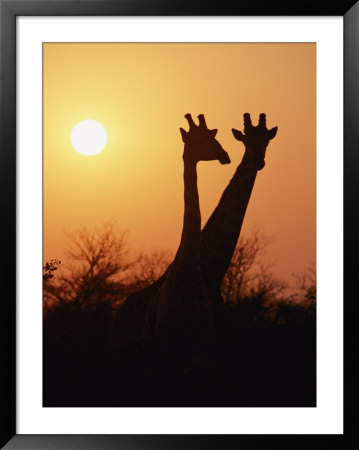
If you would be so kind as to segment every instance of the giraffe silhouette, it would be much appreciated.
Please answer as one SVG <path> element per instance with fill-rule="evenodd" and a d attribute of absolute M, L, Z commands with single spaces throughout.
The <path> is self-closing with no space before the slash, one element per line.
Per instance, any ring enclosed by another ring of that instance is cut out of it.
<path fill-rule="evenodd" d="M 265 164 L 266 149 L 270 140 L 276 136 L 278 126 L 268 130 L 266 126 L 266 114 L 260 114 L 258 126 L 253 126 L 249 113 L 244 113 L 244 133 L 232 128 L 233 136 L 245 145 L 245 153 L 234 175 L 222 195 L 220 201 L 201 232 L 198 253 L 198 259 L 202 277 L 207 289 L 207 293 L 214 302 L 214 308 L 221 308 L 222 302 L 220 291 L 220 286 L 234 252 L 258 171 L 262 170 Z M 163 284 L 167 274 L 171 268 L 171 264 L 164 274 L 154 283 L 144 289 L 130 295 L 117 312 L 112 323 L 110 340 L 113 353 L 115 354 L 122 348 L 133 348 L 143 331 L 143 326 L 149 304 Z"/>
<path fill-rule="evenodd" d="M 245 145 L 245 151 L 243 157 L 234 175 L 222 195 L 220 201 L 201 232 L 201 241 L 199 255 L 201 269 L 207 288 L 216 300 L 216 304 L 221 304 L 222 300 L 220 293 L 220 287 L 233 255 L 239 237 L 246 212 L 258 171 L 262 170 L 265 165 L 265 157 L 268 144 L 277 134 L 278 126 L 268 130 L 266 124 L 266 117 L 264 113 L 260 114 L 258 125 L 253 127 L 250 114 L 244 113 L 244 133 L 232 128 L 233 136 Z"/>
<path fill-rule="evenodd" d="M 209 338 L 213 325 L 212 300 L 209 296 L 200 270 L 198 254 L 201 234 L 201 219 L 197 181 L 197 164 L 201 161 L 217 160 L 222 164 L 230 163 L 229 156 L 215 138 L 217 131 L 208 129 L 203 115 L 198 115 L 199 123 L 198 127 L 194 122 L 190 114 L 186 114 L 186 118 L 189 124 L 189 131 L 180 128 L 181 133 L 184 144 L 183 158 L 184 168 L 184 211 L 182 235 L 179 247 L 174 260 L 167 272 L 160 288 L 150 301 L 146 316 L 146 334 L 153 336 L 157 345 L 165 352 L 174 355 L 187 357 L 199 351 L 198 347 Z"/>
<path fill-rule="evenodd" d="M 198 127 L 194 122 L 190 113 L 185 115 L 189 125 L 189 131 L 179 128 L 184 144 L 183 160 L 184 164 L 184 204 L 185 204 L 182 234 L 180 244 L 174 260 L 166 271 L 156 282 L 144 289 L 129 296 L 124 303 L 118 310 L 113 321 L 110 334 L 110 344 L 113 354 L 117 354 L 122 349 L 137 348 L 138 337 L 143 333 L 145 320 L 146 334 L 154 334 L 158 340 L 170 342 L 170 336 L 181 335 L 178 326 L 182 321 L 180 328 L 187 327 L 187 340 L 189 337 L 189 323 L 185 324 L 186 318 L 193 322 L 197 316 L 202 316 L 202 325 L 196 327 L 196 333 L 201 334 L 200 327 L 206 328 L 213 319 L 204 320 L 203 315 L 211 316 L 211 302 L 207 297 L 198 265 L 198 250 L 200 241 L 201 221 L 197 183 L 197 162 L 202 161 L 218 160 L 221 164 L 230 164 L 230 158 L 216 139 L 217 129 L 209 130 L 203 114 L 198 115 L 199 123 Z M 193 310 L 202 309 L 206 311 L 196 315 Z"/>

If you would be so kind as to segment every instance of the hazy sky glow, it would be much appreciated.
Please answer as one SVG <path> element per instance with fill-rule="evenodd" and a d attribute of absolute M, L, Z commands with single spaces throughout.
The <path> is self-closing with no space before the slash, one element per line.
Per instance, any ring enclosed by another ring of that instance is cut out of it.
<path fill-rule="evenodd" d="M 116 219 L 121 229 L 129 231 L 129 245 L 135 251 L 168 248 L 175 251 L 179 243 L 182 224 L 183 206 L 182 155 L 183 145 L 178 127 L 189 128 L 183 116 L 188 112 L 195 116 L 204 113 L 209 128 L 218 128 L 217 138 L 231 157 L 232 163 L 226 167 L 214 162 L 199 164 L 199 189 L 203 225 L 213 210 L 242 157 L 244 146 L 232 137 L 231 128 L 243 129 L 243 113 L 249 112 L 256 124 L 260 112 L 267 113 L 267 127 L 279 126 L 278 134 L 267 149 L 266 166 L 258 175 L 243 227 L 243 233 L 249 234 L 254 227 L 262 228 L 267 235 L 276 237 L 276 241 L 268 250 L 268 260 L 275 262 L 276 274 L 287 279 L 293 272 L 304 271 L 315 258 L 316 168 L 316 44 L 44 44 L 44 260 L 63 259 L 63 250 L 67 242 L 63 231 L 72 231 L 83 225 L 90 226 Z M 73 126 L 85 119 L 96 120 L 105 127 L 108 140 L 104 150 L 93 156 L 80 155 L 72 146 L 70 137 Z"/>

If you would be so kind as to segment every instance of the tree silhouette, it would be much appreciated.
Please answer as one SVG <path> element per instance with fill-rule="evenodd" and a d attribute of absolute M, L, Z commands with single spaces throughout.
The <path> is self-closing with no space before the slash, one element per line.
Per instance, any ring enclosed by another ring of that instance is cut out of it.
<path fill-rule="evenodd" d="M 55 260 L 49 260 L 51 261 L 45 263 L 45 266 L 43 266 L 43 281 L 46 281 L 52 279 L 54 276 L 54 271 L 57 271 L 58 267 L 61 263 L 61 261 L 59 260 L 53 259 Z"/>
<path fill-rule="evenodd" d="M 296 287 L 296 295 L 301 301 L 305 303 L 309 306 L 315 304 L 316 298 L 316 267 L 314 261 L 305 273 L 304 272 L 293 274 L 296 284 L 295 289 Z"/>
<path fill-rule="evenodd" d="M 71 245 L 65 251 L 68 260 L 63 265 L 55 284 L 52 288 L 52 293 L 60 303 L 67 302 L 75 302 L 82 305 L 113 300 L 118 297 L 122 297 L 127 294 L 127 287 L 129 270 L 136 260 L 129 258 L 129 253 L 127 245 L 127 233 L 119 230 L 115 223 L 107 223 L 100 227 L 91 229 L 84 227 L 73 233 L 65 233 Z"/>
<path fill-rule="evenodd" d="M 267 236 L 261 231 L 257 229 L 248 237 L 240 237 L 231 262 L 223 281 L 221 290 L 223 298 L 225 302 L 237 302 L 243 299 L 258 297 L 260 296 L 268 300 L 278 299 L 286 287 L 286 283 L 276 277 L 271 271 L 269 266 L 264 264 L 263 257 L 266 253 L 267 247 L 273 243 L 274 239 Z"/>
<path fill-rule="evenodd" d="M 54 276 L 55 276 L 54 272 L 56 272 L 61 264 L 61 260 L 54 259 L 45 263 L 43 267 L 43 300 L 44 312 L 46 313 L 49 307 L 50 307 L 57 302 L 56 295 L 56 288 L 54 284 Z"/>
<path fill-rule="evenodd" d="M 168 250 L 159 250 L 157 249 L 148 254 L 141 253 L 136 259 L 130 270 L 129 278 L 133 291 L 137 291 L 146 287 L 158 280 L 168 267 L 173 259 L 173 254 Z"/>

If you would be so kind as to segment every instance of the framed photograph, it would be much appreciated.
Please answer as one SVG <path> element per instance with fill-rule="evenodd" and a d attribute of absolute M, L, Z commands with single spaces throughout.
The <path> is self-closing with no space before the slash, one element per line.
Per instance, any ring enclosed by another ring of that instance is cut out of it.
<path fill-rule="evenodd" d="M 358 78 L 357 49 L 359 6 L 354 0 L 330 5 L 306 2 L 294 5 L 261 1 L 213 4 L 157 1 L 1 1 L 1 165 L 4 257 L 2 306 L 2 400 L 1 445 L 5 448 L 282 448 L 352 448 L 354 439 L 355 343 L 356 308 L 353 304 L 357 221 L 355 189 L 358 104 Z"/>

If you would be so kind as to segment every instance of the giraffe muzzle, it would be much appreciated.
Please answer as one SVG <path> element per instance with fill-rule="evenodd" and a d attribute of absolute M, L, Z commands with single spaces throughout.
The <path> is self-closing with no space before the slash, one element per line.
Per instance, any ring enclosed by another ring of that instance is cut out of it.
<path fill-rule="evenodd" d="M 258 171 L 263 169 L 265 165 L 265 161 L 264 160 L 262 161 L 258 164 L 257 169 Z"/>
<path fill-rule="evenodd" d="M 231 163 L 231 161 L 228 154 L 226 152 L 224 155 L 219 158 L 219 161 L 222 165 Z"/>

